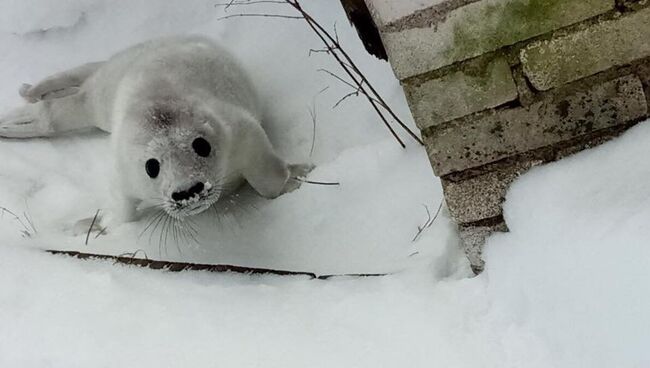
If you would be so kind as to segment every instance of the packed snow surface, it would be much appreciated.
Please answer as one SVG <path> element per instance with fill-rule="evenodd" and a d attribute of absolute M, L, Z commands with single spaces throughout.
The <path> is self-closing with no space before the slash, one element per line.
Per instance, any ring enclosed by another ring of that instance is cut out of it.
<path fill-rule="evenodd" d="M 147 220 L 113 229 L 85 245 L 85 235 L 73 235 L 69 226 L 107 204 L 108 136 L 97 132 L 51 140 L 0 141 L 0 204 L 21 217 L 23 225 L 6 212 L 0 224 L 0 367 L 183 367 L 187 366 L 290 367 L 642 367 L 650 365 L 650 298 L 649 275 L 650 166 L 647 162 L 650 126 L 642 123 L 620 139 L 556 163 L 532 170 L 515 183 L 507 198 L 505 213 L 511 232 L 494 236 L 487 243 L 485 274 L 471 279 L 446 211 L 413 243 L 412 238 L 427 218 L 425 207 L 434 214 L 442 195 L 423 149 L 411 143 L 405 151 L 398 147 L 362 98 L 348 99 L 335 109 L 331 107 L 350 90 L 317 69 L 338 70 L 325 54 L 308 52 L 321 46 L 303 22 L 286 19 L 240 18 L 217 20 L 224 12 L 209 1 L 1 0 L 0 41 L 5 51 L 0 59 L 0 112 L 21 104 L 16 87 L 81 63 L 105 58 L 124 47 L 155 36 L 183 33 L 205 34 L 218 39 L 237 54 L 256 79 L 278 128 L 273 137 L 282 155 L 294 162 L 313 162 L 318 166 L 309 179 L 341 182 L 340 187 L 306 186 L 272 201 L 253 198 L 238 210 L 223 216 L 197 219 L 202 232 L 198 243 L 161 242 L 159 233 L 140 235 Z M 150 257 L 206 263 L 227 263 L 329 274 L 381 272 L 389 276 L 373 278 L 339 277 L 325 281 L 299 277 L 255 276 L 198 272 L 170 273 L 44 254 L 45 247 L 112 254 L 140 251 Z M 309 0 L 304 4 L 324 25 L 336 25 L 341 41 L 402 117 L 408 118 L 407 105 L 388 65 L 366 55 L 337 3 Z M 247 12 L 289 12 L 271 6 L 246 8 Z M 314 151 L 310 154 L 314 130 L 310 112 L 316 112 Z"/>

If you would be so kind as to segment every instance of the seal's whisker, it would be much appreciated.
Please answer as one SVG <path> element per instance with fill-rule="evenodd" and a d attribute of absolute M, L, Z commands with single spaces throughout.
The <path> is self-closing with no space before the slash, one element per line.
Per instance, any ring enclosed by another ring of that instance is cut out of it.
<path fill-rule="evenodd" d="M 179 225 L 178 229 L 180 237 L 184 243 L 189 243 L 189 239 L 187 235 L 186 231 L 183 226 L 182 223 L 177 224 Z"/>
<path fill-rule="evenodd" d="M 160 210 L 159 210 L 149 217 L 147 224 L 143 229 L 139 235 L 138 238 L 139 239 L 145 234 L 148 229 L 150 229 L 154 222 L 161 216 L 165 215 L 164 211 Z"/>
<path fill-rule="evenodd" d="M 167 256 L 166 242 L 165 244 L 163 244 L 163 240 L 165 240 L 165 231 L 171 218 L 170 216 L 165 216 L 163 221 L 162 223 L 162 227 L 160 231 L 159 238 L 159 246 L 158 244 L 159 252 L 159 256 L 163 257 L 162 256 L 162 252 L 163 246 L 164 245 L 165 253 Z"/>
<path fill-rule="evenodd" d="M 153 235 L 154 235 L 156 231 L 167 216 L 166 212 L 165 211 L 161 211 L 159 216 L 157 216 L 157 220 L 155 220 L 155 223 L 152 229 L 148 240 L 149 244 L 151 244 Z"/>
<path fill-rule="evenodd" d="M 180 246 L 179 247 L 178 234 L 179 229 L 178 226 L 179 220 L 174 219 L 173 224 L 173 236 L 175 240 L 175 245 L 180 256 L 182 253 Z"/>
<path fill-rule="evenodd" d="M 172 222 L 175 220 L 171 217 L 168 217 L 168 220 L 165 225 L 164 238 L 164 244 L 165 256 L 167 257 L 169 256 L 168 243 L 168 238 L 170 227 L 172 226 Z"/>
<path fill-rule="evenodd" d="M 197 238 L 198 236 L 198 231 L 190 225 L 185 224 L 189 226 L 183 227 L 183 230 L 186 236 L 192 241 L 196 244 L 200 244 L 200 243 Z"/>

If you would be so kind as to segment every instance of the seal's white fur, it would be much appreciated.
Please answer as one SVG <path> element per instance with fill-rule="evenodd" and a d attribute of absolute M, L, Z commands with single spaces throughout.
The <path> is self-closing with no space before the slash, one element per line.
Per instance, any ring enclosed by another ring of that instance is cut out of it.
<path fill-rule="evenodd" d="M 50 136 L 84 128 L 95 127 L 111 133 L 114 164 L 113 187 L 113 216 L 118 223 L 136 219 L 136 208 L 143 200 L 160 206 L 172 217 L 181 218 L 201 212 L 245 180 L 262 196 L 274 197 L 286 191 L 291 171 L 289 166 L 276 155 L 260 123 L 261 113 L 254 88 L 246 73 L 229 53 L 210 40 L 196 35 L 152 40 L 126 49 L 105 62 L 91 63 L 51 76 L 34 86 L 26 85 L 19 91 L 28 104 L 0 118 L 0 136 L 18 138 Z M 172 192 L 188 189 L 197 182 L 206 184 L 200 194 L 180 203 L 171 199 Z M 201 157 L 192 149 L 192 141 L 199 137 L 206 139 L 213 149 L 208 157 Z M 152 180 L 145 172 L 145 162 L 152 158 L 160 161 L 160 175 Z"/>

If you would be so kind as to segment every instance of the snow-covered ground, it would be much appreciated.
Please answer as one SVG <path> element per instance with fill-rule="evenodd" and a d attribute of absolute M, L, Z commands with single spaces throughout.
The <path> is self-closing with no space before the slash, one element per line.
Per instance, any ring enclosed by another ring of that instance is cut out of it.
<path fill-rule="evenodd" d="M 308 186 L 272 201 L 258 201 L 217 221 L 204 217 L 200 245 L 182 244 L 180 253 L 172 241 L 159 251 L 157 235 L 137 238 L 146 222 L 125 225 L 83 246 L 84 236 L 72 236 L 67 228 L 79 218 L 91 216 L 106 202 L 107 135 L 93 134 L 50 140 L 0 141 L 0 205 L 32 218 L 38 234 L 26 239 L 21 236 L 22 225 L 6 214 L 0 222 L 0 367 L 174 367 L 197 366 L 270 367 L 649 367 L 650 315 L 650 249 L 646 243 L 650 230 L 649 150 L 650 126 L 644 123 L 616 141 L 557 163 L 533 170 L 514 184 L 505 206 L 511 232 L 491 237 L 486 248 L 487 268 L 483 275 L 470 279 L 467 264 L 457 250 L 455 233 L 445 212 L 415 244 L 411 240 L 426 218 L 425 205 L 434 211 L 442 195 L 422 148 L 413 145 L 403 151 L 394 143 L 363 100 L 348 100 L 335 110 L 330 107 L 349 90 L 316 69 L 337 67 L 324 55 L 307 53 L 320 44 L 301 21 L 242 18 L 216 21 L 223 14 L 211 1 L 1 0 L 0 13 L 0 112 L 20 103 L 16 87 L 83 62 L 102 59 L 132 43 L 163 34 L 196 33 L 214 36 L 238 54 L 256 77 L 282 133 L 274 137 L 284 156 L 296 162 L 313 161 L 319 167 L 310 175 L 313 180 L 340 181 L 341 187 Z M 170 273 L 48 255 L 41 251 L 46 247 L 118 254 L 142 249 L 152 258 L 226 263 L 328 273 L 391 272 L 387 277 L 313 280 L 302 277 L 253 276 L 196 272 Z M 366 55 L 336 2 L 308 0 L 304 5 L 325 24 L 336 24 L 342 41 L 403 117 L 408 116 L 406 104 L 388 65 Z M 312 130 L 311 109 L 317 112 L 315 150 L 310 158 Z"/>

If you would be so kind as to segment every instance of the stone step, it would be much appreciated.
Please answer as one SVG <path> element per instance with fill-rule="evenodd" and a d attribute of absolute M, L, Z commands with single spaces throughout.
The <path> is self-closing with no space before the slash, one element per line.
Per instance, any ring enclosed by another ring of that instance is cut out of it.
<path fill-rule="evenodd" d="M 636 75 L 628 75 L 593 86 L 584 91 L 576 92 L 567 96 L 554 95 L 525 107 L 498 109 L 465 117 L 426 130 L 422 133 L 435 174 L 441 176 L 490 163 L 513 155 L 567 140 L 599 130 L 646 117 L 648 108 L 642 83 Z"/>
<path fill-rule="evenodd" d="M 455 0 L 433 0 L 434 5 L 399 20 L 393 20 L 386 12 L 382 13 L 375 12 L 375 22 L 380 25 L 383 42 L 396 75 L 401 80 L 481 55 L 584 20 L 607 12 L 615 8 L 615 0 L 483 0 L 479 1 Z M 386 25 L 386 19 L 391 19 L 391 23 Z M 367 1 L 370 5 L 376 1 Z"/>
<path fill-rule="evenodd" d="M 502 215 L 502 204 L 505 199 L 507 190 L 511 183 L 526 171 L 535 166 L 554 161 L 592 147 L 599 145 L 620 135 L 635 123 L 631 123 L 606 129 L 552 146 L 548 146 L 513 157 L 498 163 L 482 167 L 482 173 L 475 175 L 471 172 L 458 173 L 443 177 L 441 181 L 443 186 L 446 202 L 452 218 L 459 224 L 469 224 L 497 217 Z"/>
<path fill-rule="evenodd" d="M 520 59 L 523 65 L 524 72 L 534 87 L 539 90 L 547 90 L 597 73 L 613 67 L 627 64 L 638 59 L 650 56 L 650 43 L 647 39 L 650 35 L 650 7 L 639 11 L 623 15 L 618 18 L 591 25 L 585 28 L 547 40 L 535 42 L 520 51 Z"/>
<path fill-rule="evenodd" d="M 418 127 L 424 129 L 433 126 L 480 111 L 495 107 L 517 99 L 518 95 L 509 65 L 502 56 L 492 60 L 465 63 L 456 71 L 437 78 L 423 81 L 412 79 L 402 83 L 412 112 Z"/>

